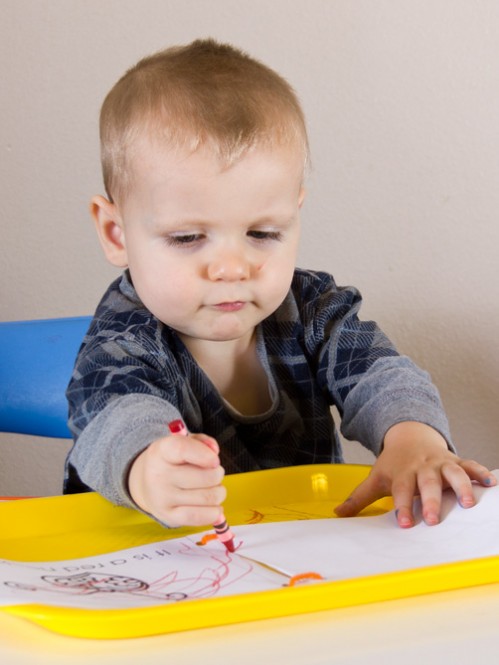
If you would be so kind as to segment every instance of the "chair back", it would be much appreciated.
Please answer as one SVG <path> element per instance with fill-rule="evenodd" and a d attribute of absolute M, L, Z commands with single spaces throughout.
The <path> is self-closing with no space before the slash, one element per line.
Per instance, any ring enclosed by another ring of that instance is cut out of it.
<path fill-rule="evenodd" d="M 67 423 L 68 410 L 65 392 L 72 373 L 77 353 L 91 321 L 91 316 L 21 321 L 0 323 L 0 431 L 60 438 L 71 438 Z"/>

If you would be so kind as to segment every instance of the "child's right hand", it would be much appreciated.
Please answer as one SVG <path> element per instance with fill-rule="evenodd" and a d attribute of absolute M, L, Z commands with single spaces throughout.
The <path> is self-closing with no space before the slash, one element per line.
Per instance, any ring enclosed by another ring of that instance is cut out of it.
<path fill-rule="evenodd" d="M 132 498 L 139 508 L 171 527 L 188 526 L 201 526 L 211 524 L 220 516 L 220 506 L 226 496 L 226 489 L 221 485 L 224 475 L 224 469 L 220 464 L 218 443 L 212 438 L 202 434 L 189 434 L 188 436 L 172 435 L 164 437 L 153 442 L 136 458 L 131 467 L 128 480 L 128 488 Z"/>

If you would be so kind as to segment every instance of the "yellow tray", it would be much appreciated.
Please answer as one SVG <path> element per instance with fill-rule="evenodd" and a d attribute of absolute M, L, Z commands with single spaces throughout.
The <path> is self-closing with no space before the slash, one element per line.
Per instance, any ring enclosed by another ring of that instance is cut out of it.
<path fill-rule="evenodd" d="M 4 607 L 0 609 L 32 621 L 59 633 L 86 638 L 130 638 L 350 606 L 478 585 L 499 582 L 499 556 L 388 574 L 238 595 L 187 601 L 144 608 L 112 610 L 93 610 L 30 604 Z M 88 494 L 16 501 L 0 504 L 0 558 L 22 561 L 60 560 L 85 557 L 190 534 L 202 529 L 183 529 L 167 530 L 138 512 L 114 506 L 94 493 Z M 269 521 L 330 517 L 334 509 L 368 473 L 370 467 L 357 465 L 310 465 L 227 476 L 225 482 L 229 496 L 224 506 L 227 518 L 231 525 L 246 524 L 260 520 Z M 363 514 L 379 514 L 393 507 L 390 499 L 382 499 Z"/>

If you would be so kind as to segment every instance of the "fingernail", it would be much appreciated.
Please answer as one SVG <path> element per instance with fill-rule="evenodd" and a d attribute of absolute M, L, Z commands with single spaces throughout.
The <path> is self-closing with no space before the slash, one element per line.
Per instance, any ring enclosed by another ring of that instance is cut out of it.
<path fill-rule="evenodd" d="M 461 496 L 458 500 L 461 507 L 466 508 L 472 507 L 475 503 L 474 499 L 470 497 L 462 498 Z"/>
<path fill-rule="evenodd" d="M 428 515 L 425 519 L 425 523 L 429 526 L 433 526 L 438 524 L 439 522 L 439 517 L 434 514 L 430 514 L 432 515 Z"/>
<path fill-rule="evenodd" d="M 405 528 L 412 526 L 412 521 L 408 516 L 404 516 L 399 519 L 399 512 L 398 508 L 395 512 L 395 515 L 398 523 L 400 527 Z"/>

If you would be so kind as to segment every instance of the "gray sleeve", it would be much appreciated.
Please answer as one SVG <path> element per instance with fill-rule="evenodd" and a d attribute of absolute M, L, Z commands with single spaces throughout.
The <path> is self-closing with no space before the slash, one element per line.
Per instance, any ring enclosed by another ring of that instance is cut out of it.
<path fill-rule="evenodd" d="M 127 484 L 129 470 L 135 458 L 149 445 L 155 440 L 168 434 L 167 423 L 181 416 L 177 409 L 161 398 L 151 395 L 131 394 L 116 398 L 96 415 L 84 429 L 69 454 L 67 462 L 74 466 L 83 482 L 115 504 L 133 508 L 137 508 L 129 494 Z"/>
<path fill-rule="evenodd" d="M 446 440 L 450 449 L 454 450 L 447 420 L 437 388 L 433 384 L 428 373 L 420 369 L 407 356 L 393 356 L 376 360 L 349 393 L 345 400 L 341 428 L 342 434 L 348 439 L 359 441 L 376 455 L 381 452 L 383 439 L 388 429 L 399 422 L 408 421 L 415 421 L 427 424 L 437 430 Z"/>

